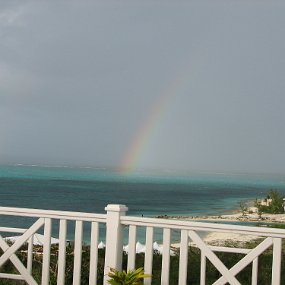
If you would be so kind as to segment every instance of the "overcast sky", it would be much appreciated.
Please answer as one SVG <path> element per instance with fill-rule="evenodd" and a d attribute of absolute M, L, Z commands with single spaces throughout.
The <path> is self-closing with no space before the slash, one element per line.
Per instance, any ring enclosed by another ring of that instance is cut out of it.
<path fill-rule="evenodd" d="M 83 165 L 119 167 L 135 139 L 159 101 L 163 101 L 164 93 L 173 93 L 171 99 L 161 112 L 142 148 L 136 164 L 137 168 L 209 171 L 284 173 L 285 169 L 285 76 L 285 2 L 281 0 L 198 1 L 14 1 L 0 1 L 0 164 L 15 163 L 65 165 Z"/>

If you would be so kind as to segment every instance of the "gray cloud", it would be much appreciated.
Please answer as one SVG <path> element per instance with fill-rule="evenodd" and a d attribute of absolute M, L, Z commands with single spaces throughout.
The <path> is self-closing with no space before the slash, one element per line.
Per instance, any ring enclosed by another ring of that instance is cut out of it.
<path fill-rule="evenodd" d="M 205 1 L 180 2 L 164 1 L 69 1 L 1 1 L 0 10 L 0 163 L 73 164 L 116 167 L 120 164 L 132 142 L 156 103 L 171 87 L 176 80 L 180 82 L 173 90 L 175 95 L 154 130 L 143 150 L 137 166 L 146 168 L 181 169 L 208 171 L 273 172 L 285 172 L 284 95 L 284 56 L 285 40 L 283 35 L 285 3 L 278 1 Z"/>

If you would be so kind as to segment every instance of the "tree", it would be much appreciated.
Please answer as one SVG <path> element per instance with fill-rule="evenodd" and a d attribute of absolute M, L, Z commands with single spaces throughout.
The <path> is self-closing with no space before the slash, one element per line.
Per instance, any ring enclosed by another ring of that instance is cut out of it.
<path fill-rule="evenodd" d="M 284 213 L 283 198 L 279 192 L 275 190 L 270 190 L 269 195 L 271 202 L 269 206 L 268 206 L 270 213 L 279 214 Z"/>
<path fill-rule="evenodd" d="M 245 217 L 247 212 L 248 212 L 248 207 L 246 203 L 241 201 L 239 204 L 241 212 L 242 212 L 242 216 Z"/>
<path fill-rule="evenodd" d="M 264 206 L 262 206 L 260 201 L 257 199 L 255 201 L 255 206 L 257 209 L 257 213 L 260 219 L 262 218 L 262 214 Z"/>

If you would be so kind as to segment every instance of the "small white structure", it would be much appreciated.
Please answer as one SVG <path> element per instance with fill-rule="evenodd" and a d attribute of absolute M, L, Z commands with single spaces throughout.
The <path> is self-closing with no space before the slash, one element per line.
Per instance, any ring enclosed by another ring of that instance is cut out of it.
<path fill-rule="evenodd" d="M 154 242 L 153 245 L 153 250 L 160 254 L 162 254 L 163 250 L 163 246 L 161 246 L 156 242 Z"/>
<path fill-rule="evenodd" d="M 263 206 L 268 206 L 266 207 L 270 206 L 271 202 L 272 204 L 272 199 L 268 198 L 270 199 L 262 199 L 261 202 L 262 207 Z"/>
<path fill-rule="evenodd" d="M 43 235 L 36 233 L 33 236 L 33 245 L 39 246 L 43 246 L 44 244 L 44 235 Z M 22 236 L 12 236 L 10 237 L 6 237 L 5 240 L 14 243 Z M 51 237 L 51 244 L 59 244 L 59 239 Z M 29 244 L 29 239 L 28 242 Z"/>
<path fill-rule="evenodd" d="M 153 244 L 153 248 L 154 252 L 160 255 L 162 255 L 163 251 L 163 246 L 158 244 L 156 241 Z M 136 253 L 145 253 L 147 247 L 139 242 L 137 242 L 136 245 Z M 127 246 L 123 246 L 123 250 L 127 255 L 129 252 L 129 245 L 125 245 Z M 175 254 L 173 250 L 170 250 L 170 255 L 172 256 L 176 255 Z"/>
<path fill-rule="evenodd" d="M 106 247 L 104 243 L 101 241 L 98 245 L 98 249 L 104 249 Z"/>
<path fill-rule="evenodd" d="M 139 242 L 137 242 L 136 245 L 136 253 L 145 253 L 146 248 L 145 245 L 144 245 Z M 123 250 L 127 255 L 129 251 L 129 245 L 125 245 L 127 246 L 123 246 Z"/>

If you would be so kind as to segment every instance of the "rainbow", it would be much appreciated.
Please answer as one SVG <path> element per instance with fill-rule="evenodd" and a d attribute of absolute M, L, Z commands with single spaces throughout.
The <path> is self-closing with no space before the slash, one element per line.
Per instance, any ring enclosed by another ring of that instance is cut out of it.
<path fill-rule="evenodd" d="M 171 103 L 178 94 L 177 90 L 180 85 L 181 87 L 181 79 L 176 79 L 178 80 L 173 81 L 171 85 L 159 98 L 157 102 L 156 101 L 151 110 L 151 111 L 139 130 L 136 134 L 121 163 L 118 169 L 119 172 L 123 174 L 129 174 L 135 169 L 138 164 L 140 159 L 143 155 L 144 150 L 151 138 L 156 129 L 159 125 L 163 118 Z"/>

